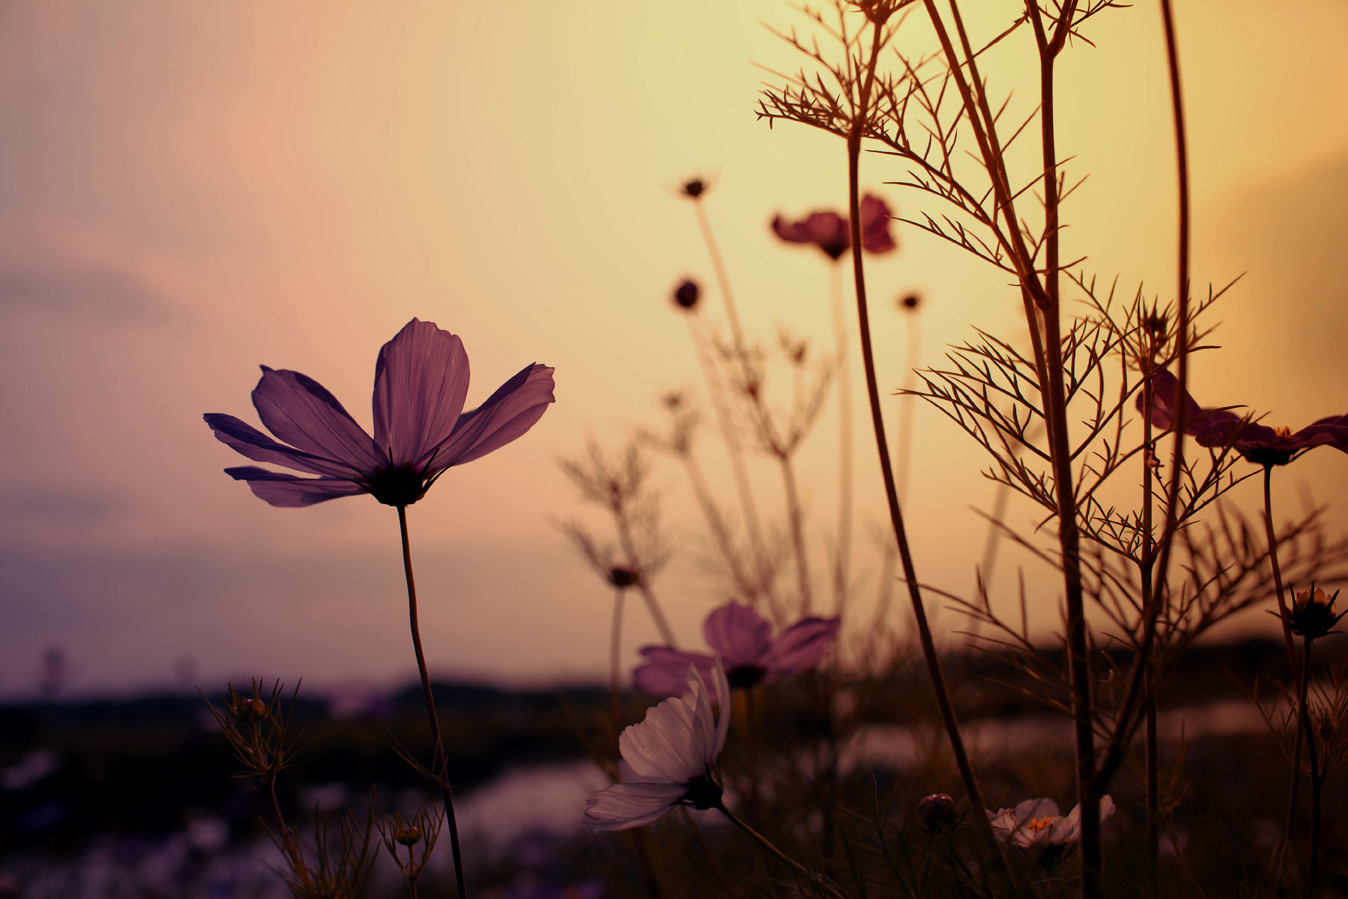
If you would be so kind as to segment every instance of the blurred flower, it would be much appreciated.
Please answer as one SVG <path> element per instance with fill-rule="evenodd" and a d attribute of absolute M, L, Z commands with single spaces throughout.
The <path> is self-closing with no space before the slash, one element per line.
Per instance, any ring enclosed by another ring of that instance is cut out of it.
<path fill-rule="evenodd" d="M 771 639 L 771 625 L 750 606 L 733 601 L 711 612 L 704 623 L 704 637 L 717 656 L 677 650 L 669 646 L 645 646 L 639 652 L 647 662 L 634 670 L 633 679 L 635 689 L 653 696 L 679 695 L 688 691 L 683 674 L 691 664 L 707 678 L 718 658 L 726 670 L 729 686 L 747 688 L 761 681 L 798 673 L 814 666 L 834 640 L 840 625 L 840 618 L 806 617 L 786 630 L 775 640 Z"/>
<path fill-rule="evenodd" d="M 1203 409 L 1186 390 L 1184 399 L 1187 419 L 1185 431 L 1202 446 L 1219 448 L 1232 447 L 1252 463 L 1263 465 L 1285 465 L 1301 451 L 1323 445 L 1331 445 L 1348 453 L 1348 415 L 1323 418 L 1293 433 L 1288 427 L 1276 429 L 1250 421 L 1226 409 Z M 1168 429 L 1171 425 L 1178 393 L 1178 379 L 1166 369 L 1159 369 L 1152 374 L 1153 400 L 1150 418 L 1154 427 Z M 1140 391 L 1135 402 L 1139 411 L 1143 411 L 1143 396 Z"/>
<path fill-rule="evenodd" d="M 993 830 L 999 839 L 1026 849 L 1043 846 L 1063 846 L 1076 841 L 1080 823 L 1080 805 L 1076 806 L 1067 816 L 1060 816 L 1058 804 L 1052 798 L 1026 799 L 1013 809 L 1003 808 L 996 812 L 986 811 Z M 1106 820 L 1116 810 L 1112 798 L 1107 795 L 1100 799 L 1100 822 Z"/>
<path fill-rule="evenodd" d="M 367 492 L 386 505 L 405 506 L 418 500 L 445 469 L 474 460 L 514 440 L 531 428 L 554 400 L 553 368 L 537 364 L 526 366 L 476 409 L 462 414 L 469 381 L 469 362 L 459 337 L 415 318 L 381 349 L 376 363 L 373 403 L 374 433 L 373 440 L 326 389 L 301 373 L 262 367 L 263 375 L 253 393 L 253 402 L 264 425 L 285 443 L 277 442 L 234 416 L 216 413 L 203 416 L 217 439 L 254 461 L 276 464 L 320 476 L 306 479 L 253 466 L 225 469 L 236 480 L 246 480 L 255 494 L 275 506 L 297 507 Z"/>
<path fill-rule="evenodd" d="M 916 294 L 906 294 L 899 302 L 901 307 L 906 310 L 912 311 L 917 309 L 920 303 L 920 297 Z"/>
<path fill-rule="evenodd" d="M 833 260 L 838 259 L 850 249 L 850 226 L 847 218 L 831 211 L 818 211 L 797 222 L 787 222 L 779 215 L 774 218 L 772 228 L 779 238 L 788 242 L 813 244 Z M 883 199 L 868 193 L 860 203 L 862 249 L 872 253 L 887 253 L 897 246 L 889 233 L 890 211 Z"/>
<path fill-rule="evenodd" d="M 717 760 L 726 740 L 730 716 L 725 697 L 730 694 L 724 669 L 718 661 L 712 671 L 715 695 L 721 697 L 719 719 L 713 721 L 712 696 L 695 666 L 685 668 L 690 697 L 672 697 L 649 709 L 643 722 L 627 727 L 619 737 L 621 783 L 613 784 L 588 799 L 584 822 L 602 830 L 622 830 L 654 822 L 680 804 L 703 810 L 720 806 L 722 793 Z"/>
<path fill-rule="evenodd" d="M 1339 591 L 1330 596 L 1322 589 L 1313 586 L 1297 593 L 1290 616 L 1290 626 L 1293 633 L 1312 639 L 1318 639 L 1329 634 L 1331 630 L 1347 613 L 1335 614 L 1334 605 Z"/>
<path fill-rule="evenodd" d="M 695 308 L 700 298 L 700 288 L 696 281 L 689 279 L 684 279 L 675 290 L 673 296 L 676 305 L 683 309 L 688 310 Z"/>
<path fill-rule="evenodd" d="M 917 804 L 918 813 L 928 828 L 935 829 L 945 826 L 953 822 L 957 808 L 955 800 L 948 793 L 937 793 L 922 798 Z"/>

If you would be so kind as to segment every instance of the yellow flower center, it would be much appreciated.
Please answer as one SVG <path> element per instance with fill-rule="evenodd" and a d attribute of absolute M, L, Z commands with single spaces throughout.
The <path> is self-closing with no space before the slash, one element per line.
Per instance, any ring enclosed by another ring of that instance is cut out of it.
<path fill-rule="evenodd" d="M 1290 427 L 1279 427 L 1274 429 L 1275 433 L 1280 437 L 1290 437 L 1292 434 Z"/>
<path fill-rule="evenodd" d="M 1053 820 L 1053 816 L 1045 816 L 1040 818 L 1032 819 L 1024 826 L 1032 833 L 1036 833 L 1048 827 Z"/>

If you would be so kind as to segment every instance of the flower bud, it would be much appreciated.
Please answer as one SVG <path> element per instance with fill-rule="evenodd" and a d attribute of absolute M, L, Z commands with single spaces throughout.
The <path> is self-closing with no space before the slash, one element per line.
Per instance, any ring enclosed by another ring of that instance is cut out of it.
<path fill-rule="evenodd" d="M 916 293 L 911 293 L 904 296 L 899 302 L 900 306 L 904 309 L 910 311 L 916 310 L 920 303 L 920 298 Z"/>
<path fill-rule="evenodd" d="M 244 723 L 257 723 L 266 719 L 270 714 L 271 710 L 265 701 L 259 698 L 250 698 L 239 696 L 235 702 L 228 706 L 230 714 L 237 720 Z"/>
<path fill-rule="evenodd" d="M 1290 617 L 1290 623 L 1293 633 L 1311 639 L 1316 639 L 1326 636 L 1342 617 L 1343 613 L 1336 615 L 1334 611 L 1334 603 L 1339 592 L 1330 597 L 1323 589 L 1312 586 L 1300 592 L 1296 595 Z"/>
<path fill-rule="evenodd" d="M 952 796 L 946 793 L 937 793 L 922 798 L 917 804 L 918 813 L 928 828 L 934 829 L 954 823 L 956 812 L 956 804 Z"/>
<path fill-rule="evenodd" d="M 673 296 L 676 304 L 683 309 L 692 310 L 700 300 L 700 288 L 696 281 L 685 279 L 676 289 Z"/>
<path fill-rule="evenodd" d="M 634 586 L 640 582 L 640 577 L 639 572 L 632 568 L 623 566 L 613 566 L 608 573 L 608 580 L 614 586 L 620 589 L 624 589 Z"/>
<path fill-rule="evenodd" d="M 393 835 L 393 840 L 401 845 L 410 847 L 421 841 L 423 834 L 421 829 L 414 824 L 409 824 L 405 827 L 399 828 L 394 830 Z"/>
<path fill-rule="evenodd" d="M 709 186 L 705 180 L 699 177 L 694 177 L 685 182 L 682 186 L 682 190 L 685 196 L 694 199 L 699 198 Z"/>

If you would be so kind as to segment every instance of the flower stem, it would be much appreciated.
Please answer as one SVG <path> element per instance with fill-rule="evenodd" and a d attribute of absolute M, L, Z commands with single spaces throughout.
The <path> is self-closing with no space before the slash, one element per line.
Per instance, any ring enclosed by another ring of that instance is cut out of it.
<path fill-rule="evenodd" d="M 835 614 L 842 614 L 849 582 L 853 509 L 853 439 L 851 369 L 849 355 L 849 335 L 841 283 L 841 266 L 835 263 L 830 265 L 830 289 L 835 331 L 835 356 L 839 419 L 839 499 L 837 544 L 835 566 Z"/>
<path fill-rule="evenodd" d="M 455 871 L 458 899 L 467 899 L 458 831 L 452 798 L 452 790 L 446 778 L 446 758 L 423 650 L 419 628 L 416 595 L 405 506 L 398 505 L 398 511 L 405 575 L 408 594 L 411 635 L 427 708 L 429 722 L 434 745 L 434 764 L 433 771 L 442 788 Z"/>
<path fill-rule="evenodd" d="M 621 720 L 621 690 L 620 667 L 621 634 L 625 589 L 620 587 L 615 592 L 611 631 L 610 659 L 611 665 L 611 694 L 610 711 L 611 727 L 615 737 L 618 733 Z"/>
<path fill-rule="evenodd" d="M 728 810 L 723 803 L 719 802 L 715 807 L 730 821 L 755 840 L 773 856 L 816 884 L 838 899 L 847 899 L 841 891 L 821 875 L 811 871 L 803 865 L 788 856 L 766 838 Z"/>
<path fill-rule="evenodd" d="M 1312 899 L 1318 866 L 1321 794 L 1322 779 L 1318 763 L 1318 756 L 1307 703 L 1310 674 L 1310 657 L 1313 638 L 1308 635 L 1303 637 L 1304 649 L 1304 662 L 1300 684 L 1299 705 L 1300 729 L 1304 732 L 1310 769 L 1309 773 L 1312 787 L 1312 825 L 1310 855 L 1305 897 Z"/>
<path fill-rule="evenodd" d="M 1271 465 L 1264 465 L 1264 519 L 1270 558 L 1283 633 L 1294 682 L 1299 696 L 1304 685 L 1302 673 L 1293 642 L 1288 611 L 1277 551 L 1277 543 L 1271 508 Z M 1281 881 L 1291 840 L 1298 792 L 1303 735 L 1303 728 L 1298 724 L 1294 745 L 1288 803 L 1283 836 L 1276 865 L 1277 879 Z"/>
<path fill-rule="evenodd" d="M 897 546 L 926 664 L 941 715 L 961 777 L 973 809 L 975 822 L 983 834 L 991 855 L 1004 871 L 1010 871 L 986 815 L 980 813 L 984 806 L 979 787 L 967 754 L 945 683 L 937 651 L 927 618 L 910 546 L 907 539 L 880 403 L 869 321 L 861 238 L 859 186 L 859 169 L 862 137 L 870 106 L 870 96 L 883 37 L 883 25 L 876 24 L 871 52 L 847 144 L 849 204 L 854 281 L 858 312 L 858 324 L 870 411 L 892 528 Z"/>

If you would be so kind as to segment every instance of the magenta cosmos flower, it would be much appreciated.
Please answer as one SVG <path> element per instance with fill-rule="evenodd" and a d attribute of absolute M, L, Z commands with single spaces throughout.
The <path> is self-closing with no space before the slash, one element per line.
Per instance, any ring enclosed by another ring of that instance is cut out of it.
<path fill-rule="evenodd" d="M 774 218 L 772 228 L 779 238 L 787 242 L 813 244 L 835 261 L 850 249 L 850 226 L 847 218 L 831 211 L 816 211 L 800 221 L 788 223 L 779 215 Z M 882 199 L 868 193 L 860 202 L 861 234 L 862 246 L 865 251 L 879 254 L 894 250 L 896 245 L 889 232 L 890 209 Z"/>
<path fill-rule="evenodd" d="M 759 682 L 801 672 L 815 665 L 835 638 L 840 625 L 840 618 L 806 617 L 772 640 L 770 623 L 749 606 L 733 601 L 711 612 L 704 623 L 704 637 L 716 655 L 676 650 L 668 646 L 645 646 L 639 652 L 646 661 L 633 672 L 634 688 L 653 696 L 667 696 L 685 693 L 688 689 L 685 674 L 690 664 L 705 677 L 709 678 L 718 658 L 724 666 L 730 687 L 747 688 Z"/>
<path fill-rule="evenodd" d="M 323 386 L 299 372 L 262 367 L 263 375 L 251 397 L 262 422 L 281 442 L 276 441 L 232 415 L 213 413 L 203 416 L 217 439 L 253 461 L 275 464 L 319 477 L 300 477 L 252 466 L 224 469 L 231 477 L 248 482 L 254 494 L 275 506 L 298 507 L 368 492 L 383 504 L 402 507 L 416 502 L 446 469 L 472 461 L 518 438 L 537 422 L 554 398 L 553 368 L 538 364 L 527 365 L 475 410 L 463 412 L 469 380 L 469 362 L 459 337 L 415 318 L 378 352 L 373 395 L 373 439 Z"/>
<path fill-rule="evenodd" d="M 1202 446 L 1218 448 L 1232 447 L 1250 462 L 1266 466 L 1286 464 L 1302 451 L 1328 444 L 1348 453 L 1348 415 L 1323 418 L 1295 432 L 1287 428 L 1274 428 L 1253 422 L 1226 409 L 1204 409 L 1185 390 L 1186 432 Z M 1153 394 L 1151 421 L 1154 427 L 1166 429 L 1171 428 L 1178 392 L 1178 379 L 1166 369 L 1159 369 L 1152 374 Z M 1143 409 L 1143 396 L 1139 393 L 1136 401 L 1139 412 Z"/>
<path fill-rule="evenodd" d="M 680 804 L 703 810 L 720 807 L 723 793 L 720 781 L 718 759 L 726 740 L 730 717 L 724 698 L 729 692 L 723 667 L 716 663 L 711 673 L 714 697 L 696 667 L 685 667 L 688 698 L 674 696 L 649 709 L 643 722 L 627 727 L 619 737 L 621 781 L 589 797 L 583 822 L 602 830 L 622 830 L 654 822 Z M 721 696 L 719 720 L 713 720 L 712 701 Z"/>

